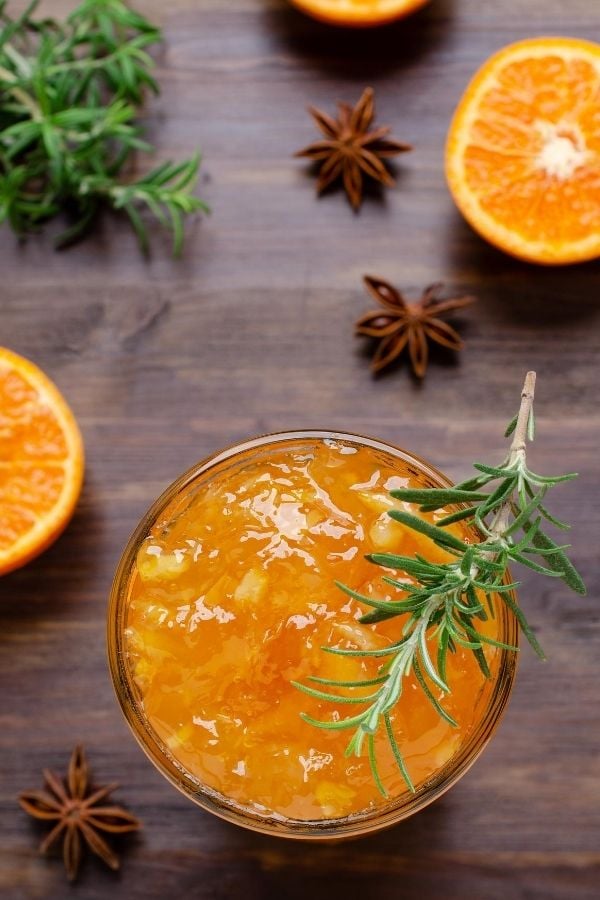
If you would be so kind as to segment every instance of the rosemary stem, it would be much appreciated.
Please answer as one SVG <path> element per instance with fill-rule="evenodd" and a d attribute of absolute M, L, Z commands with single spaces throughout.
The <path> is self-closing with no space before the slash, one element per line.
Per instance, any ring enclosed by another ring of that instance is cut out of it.
<path fill-rule="evenodd" d="M 525 453 L 528 422 L 531 414 L 535 391 L 536 375 L 535 371 L 529 371 L 526 376 L 521 395 L 521 402 L 516 425 L 510 450 L 511 459 L 515 459 Z"/>
<path fill-rule="evenodd" d="M 526 453 L 526 441 L 528 424 L 532 409 L 535 391 L 536 375 L 535 371 L 529 371 L 526 376 L 521 395 L 521 401 L 513 438 L 509 453 L 509 465 L 515 463 L 519 460 L 523 461 Z M 494 538 L 501 538 L 506 530 L 512 515 L 513 505 L 513 493 L 511 493 L 497 511 L 490 527 L 490 532 Z"/>
<path fill-rule="evenodd" d="M 0 66 L 0 80 L 5 82 L 9 85 L 8 90 L 15 98 L 19 102 L 29 111 L 34 121 L 40 121 L 43 117 L 40 108 L 33 98 L 25 91 L 14 83 L 16 79 L 10 71 Z"/>
<path fill-rule="evenodd" d="M 105 68 L 113 62 L 118 60 L 126 56 L 132 55 L 130 48 L 123 46 L 120 50 L 115 51 L 97 59 L 91 59 L 83 58 L 48 66 L 45 73 L 48 76 L 52 76 L 78 70 L 87 71 Z"/>
<path fill-rule="evenodd" d="M 366 596 L 344 587 L 346 592 L 379 612 L 365 614 L 359 621 L 369 624 L 408 614 L 400 628 L 401 638 L 385 655 L 394 655 L 379 672 L 385 676 L 376 694 L 364 699 L 371 704 L 360 714 L 338 722 L 309 720 L 323 728 L 356 728 L 347 750 L 360 756 L 365 735 L 369 735 L 369 761 L 377 787 L 383 792 L 372 743 L 382 720 L 397 763 L 409 789 L 414 790 L 391 725 L 390 713 L 403 695 L 404 679 L 413 673 L 424 694 L 440 716 L 451 725 L 457 724 L 440 702 L 438 688 L 445 695 L 453 689 L 446 676 L 447 652 L 456 652 L 459 646 L 472 650 L 483 676 L 491 677 L 485 644 L 516 652 L 517 647 L 491 637 L 477 627 L 477 618 L 488 619 L 483 600 L 494 618 L 493 602 L 504 603 L 538 656 L 545 658 L 536 636 L 514 594 L 508 566 L 514 562 L 547 577 L 559 578 L 575 592 L 585 596 L 585 583 L 563 550 L 542 528 L 544 519 L 562 529 L 570 527 L 552 516 L 541 502 L 549 488 L 576 477 L 574 473 L 549 477 L 536 474 L 527 465 L 526 444 L 534 439 L 535 427 L 533 409 L 536 373 L 529 371 L 524 382 L 518 414 L 510 423 L 504 436 L 513 435 L 509 449 L 500 465 L 491 466 L 475 463 L 477 475 L 445 490 L 433 488 L 428 490 L 400 489 L 392 492 L 393 498 L 420 505 L 422 512 L 461 506 L 437 524 L 425 523 L 416 516 L 398 512 L 389 513 L 397 521 L 408 524 L 416 533 L 428 535 L 436 546 L 454 552 L 446 563 L 432 562 L 417 553 L 413 558 L 391 554 L 375 554 L 368 559 L 385 568 L 402 569 L 412 580 L 412 585 L 385 576 L 383 580 L 402 590 L 410 589 L 411 603 L 374 603 Z M 471 519 L 479 539 L 461 542 L 443 529 L 463 519 Z M 432 660 L 429 637 L 437 640 L 437 654 Z M 349 682 L 326 682 L 343 689 Z M 349 655 L 359 657 L 366 654 L 358 649 Z M 375 656 L 383 655 L 378 651 L 369 651 Z M 334 693 L 326 699 L 339 699 Z M 540 563 L 530 557 L 540 556 Z"/>

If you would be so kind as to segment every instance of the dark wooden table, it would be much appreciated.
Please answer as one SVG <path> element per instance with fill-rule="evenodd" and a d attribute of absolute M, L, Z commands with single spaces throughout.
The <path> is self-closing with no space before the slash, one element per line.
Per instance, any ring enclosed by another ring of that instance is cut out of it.
<path fill-rule="evenodd" d="M 82 425 L 88 455 L 86 483 L 76 516 L 62 539 L 39 560 L 0 582 L 1 893 L 9 898 L 330 898 L 486 900 L 600 897 L 600 773 L 598 553 L 600 298 L 598 264 L 549 271 L 516 262 L 483 243 L 461 220 L 446 191 L 442 168 L 444 138 L 453 107 L 474 70 L 493 50 L 515 39 L 546 33 L 598 36 L 600 11 L 590 0 L 437 0 L 411 20 L 378 32 L 347 33 L 315 24 L 277 0 L 137 0 L 140 9 L 164 24 L 166 40 L 157 71 L 164 93 L 148 106 L 146 125 L 161 158 L 186 155 L 199 145 L 205 154 L 201 191 L 214 213 L 190 227 L 184 258 L 174 263 L 159 235 L 150 260 L 143 260 L 125 223 L 108 216 L 91 239 L 61 255 L 52 251 L 49 235 L 19 247 L 7 231 L 0 236 L 2 343 L 40 363 L 65 391 Z M 445 799 L 385 834 L 347 845 L 305 846 L 252 835 L 202 813 L 170 787 L 146 760 L 130 735 L 115 702 L 105 660 L 105 609 L 111 577 L 125 540 L 147 506 L 176 475 L 209 452 L 255 433 L 300 426 L 341 428 L 389 439 L 423 455 L 454 477 L 464 476 L 472 458 L 498 459 L 501 429 L 512 414 L 526 368 L 538 370 L 539 439 L 533 454 L 537 469 L 550 472 L 577 469 L 582 478 L 556 492 L 557 513 L 573 523 L 574 558 L 590 586 L 587 600 L 569 594 L 560 583 L 526 578 L 521 597 L 550 658 L 544 666 L 525 650 L 509 711 L 490 748 Z M 38 785 L 42 766 L 64 770 L 71 747 L 81 739 L 87 746 L 98 780 L 122 780 L 120 796 L 145 822 L 145 831 L 128 842 L 119 877 L 88 859 L 75 889 L 67 888 L 60 861 L 36 855 L 39 832 L 15 804 L 17 790 Z M 441 278 L 454 291 L 477 293 L 480 302 L 463 317 L 467 347 L 459 361 L 436 355 L 424 386 L 414 383 L 404 366 L 375 382 L 361 343 L 353 337 L 353 321 L 369 305 L 360 282 L 365 271 L 387 277 L 410 292 Z M 317 201 L 304 165 L 290 154 L 314 138 L 305 103 L 330 107 L 338 97 L 354 101 L 367 83 L 377 89 L 379 118 L 416 149 L 400 161 L 398 189 L 369 197 L 360 215 L 352 215 L 341 192 Z M 60 15 L 73 5 L 55 0 L 45 10 Z"/>

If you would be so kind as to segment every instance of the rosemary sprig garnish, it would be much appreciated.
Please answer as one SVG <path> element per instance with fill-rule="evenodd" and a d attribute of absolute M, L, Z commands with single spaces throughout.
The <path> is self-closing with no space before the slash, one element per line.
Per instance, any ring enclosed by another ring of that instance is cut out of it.
<path fill-rule="evenodd" d="M 375 758 L 374 735 L 383 728 L 407 786 L 414 791 L 389 715 L 401 700 L 406 677 L 412 672 L 429 702 L 448 723 L 457 725 L 437 697 L 451 692 L 447 677 L 447 657 L 460 646 L 472 651 L 485 678 L 491 677 L 483 648 L 487 644 L 509 650 L 518 650 L 480 632 L 476 623 L 494 616 L 494 600 L 498 596 L 509 608 L 535 652 L 543 659 L 545 655 L 513 593 L 519 582 L 509 583 L 508 567 L 516 562 L 542 575 L 561 579 L 575 592 L 585 595 L 586 589 L 580 576 L 566 555 L 567 545 L 558 545 L 542 527 L 544 520 L 561 529 L 570 528 L 549 512 L 543 502 L 550 488 L 576 477 L 572 474 L 549 477 L 537 475 L 527 466 L 526 443 L 534 439 L 535 425 L 533 407 L 535 372 L 527 373 L 518 414 L 510 424 L 505 436 L 513 435 L 509 453 L 500 465 L 473 464 L 478 474 L 450 488 L 392 490 L 391 497 L 418 506 L 422 513 L 452 508 L 435 525 L 412 513 L 396 509 L 388 512 L 395 521 L 426 536 L 455 558 L 446 563 L 434 563 L 419 555 L 412 557 L 379 552 L 366 557 L 377 566 L 404 572 L 408 581 L 383 575 L 383 581 L 402 591 L 406 598 L 396 601 L 375 600 L 338 583 L 340 589 L 371 609 L 359 620 L 365 625 L 400 616 L 405 617 L 396 642 L 382 649 L 343 649 L 324 647 L 324 651 L 344 656 L 382 658 L 378 676 L 368 681 L 344 682 L 314 677 L 308 680 L 320 687 L 294 684 L 310 696 L 337 704 L 355 703 L 366 707 L 354 716 L 323 722 L 305 714 L 302 719 L 321 729 L 337 730 L 354 729 L 345 754 L 361 756 L 365 744 L 374 780 L 381 793 L 386 796 Z M 469 545 L 447 529 L 460 520 L 469 524 L 481 534 L 481 542 Z M 375 688 L 367 697 L 336 694 L 337 689 L 362 688 L 371 685 Z M 434 659 L 429 647 L 432 638 L 438 648 Z"/>
<path fill-rule="evenodd" d="M 178 163 L 165 162 L 135 181 L 121 182 L 120 176 L 134 151 L 152 152 L 153 147 L 141 138 L 141 130 L 134 120 L 147 88 L 157 94 L 158 86 L 152 75 L 153 62 L 146 49 L 161 40 L 161 31 L 120 0 L 84 0 L 63 23 L 50 19 L 32 19 L 37 0 L 15 19 L 6 14 L 6 0 L 0 0 L 0 223 L 7 222 L 20 237 L 26 235 L 63 210 L 71 214 L 75 223 L 57 238 L 57 247 L 73 242 L 87 231 L 102 205 L 125 211 L 144 250 L 148 247 L 147 229 L 142 213 L 147 211 L 173 232 L 175 255 L 182 251 L 184 215 L 207 207 L 191 193 L 197 179 L 200 156 Z"/>

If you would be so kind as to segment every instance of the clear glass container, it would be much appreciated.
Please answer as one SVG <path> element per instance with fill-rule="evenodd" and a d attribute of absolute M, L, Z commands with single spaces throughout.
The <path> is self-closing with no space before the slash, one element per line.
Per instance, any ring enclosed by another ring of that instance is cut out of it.
<path fill-rule="evenodd" d="M 480 755 L 499 723 L 508 701 L 516 671 L 516 654 L 512 651 L 498 650 L 497 676 L 488 689 L 479 720 L 451 759 L 412 794 L 408 793 L 368 810 L 342 818 L 307 821 L 289 819 L 276 815 L 262 815 L 241 805 L 204 784 L 184 769 L 173 753 L 153 730 L 145 714 L 138 689 L 128 666 L 125 635 L 129 586 L 138 551 L 154 523 L 163 517 L 167 508 L 173 508 L 189 491 L 214 479 L 226 479 L 228 471 L 242 467 L 258 455 L 303 441 L 340 441 L 368 448 L 387 457 L 401 460 L 424 487 L 447 487 L 452 483 L 429 463 L 408 452 L 377 440 L 348 433 L 306 430 L 262 436 L 240 443 L 203 460 L 177 479 L 157 500 L 142 519 L 128 542 L 117 569 L 111 591 L 108 614 L 108 651 L 110 670 L 118 700 L 135 738 L 154 765 L 179 790 L 202 808 L 228 821 L 252 830 L 280 837 L 315 840 L 349 838 L 364 835 L 392 825 L 414 814 L 437 799 L 460 779 Z M 518 628 L 514 617 L 503 603 L 498 605 L 499 640 L 515 647 L 518 642 Z"/>

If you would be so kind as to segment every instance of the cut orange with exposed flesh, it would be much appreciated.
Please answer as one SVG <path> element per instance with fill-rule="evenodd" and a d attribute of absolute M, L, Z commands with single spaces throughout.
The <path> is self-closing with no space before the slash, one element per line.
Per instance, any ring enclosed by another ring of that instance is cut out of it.
<path fill-rule="evenodd" d="M 294 5 L 304 12 L 322 21 L 332 24 L 353 27 L 367 27 L 385 24 L 404 17 L 426 5 L 430 0 L 290 0 Z"/>
<path fill-rule="evenodd" d="M 0 575 L 21 566 L 47 548 L 58 536 L 70 520 L 79 496 L 83 478 L 84 458 L 82 438 L 75 419 L 64 398 L 47 376 L 35 364 L 0 346 Z"/>
<path fill-rule="evenodd" d="M 466 219 L 482 236 L 501 249 L 524 260 L 546 264 L 567 264 L 600 257 L 600 45 L 579 39 L 550 37 L 525 40 L 504 48 L 485 63 L 468 86 L 451 123 L 446 150 L 446 172 L 451 193 Z"/>

